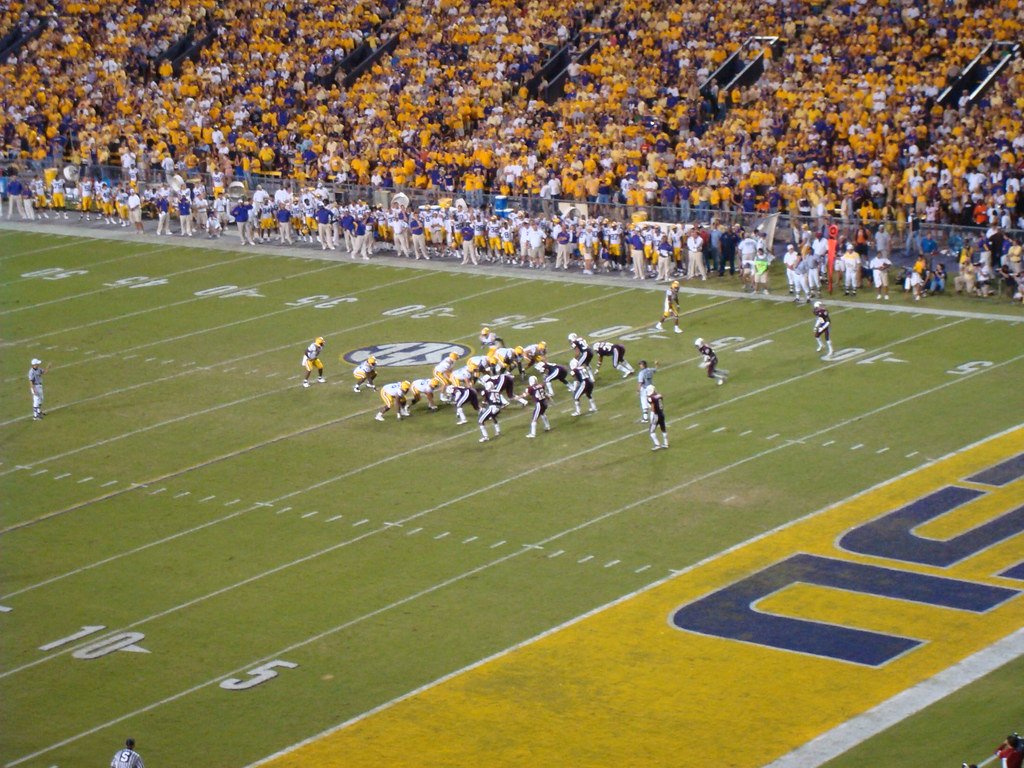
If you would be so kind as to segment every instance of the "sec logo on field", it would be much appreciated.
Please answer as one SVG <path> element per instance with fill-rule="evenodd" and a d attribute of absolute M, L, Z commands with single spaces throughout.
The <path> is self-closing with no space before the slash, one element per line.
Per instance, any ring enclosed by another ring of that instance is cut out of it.
<path fill-rule="evenodd" d="M 437 364 L 453 351 L 461 357 L 469 353 L 470 349 L 463 345 L 447 342 L 421 342 L 397 342 L 365 347 L 350 351 L 342 357 L 346 361 L 355 364 L 363 363 L 370 355 L 375 356 L 378 365 L 386 367 L 401 367 Z"/>

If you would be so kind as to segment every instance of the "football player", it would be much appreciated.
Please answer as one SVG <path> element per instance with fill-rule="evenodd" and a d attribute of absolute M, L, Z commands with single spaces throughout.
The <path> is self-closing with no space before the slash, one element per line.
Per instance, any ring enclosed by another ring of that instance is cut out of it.
<path fill-rule="evenodd" d="M 489 327 L 484 327 L 482 328 L 479 336 L 482 349 L 486 350 L 493 346 L 500 345 L 504 345 L 505 341 L 489 328 Z"/>
<path fill-rule="evenodd" d="M 486 421 L 492 421 L 494 426 L 494 437 L 497 438 L 501 434 L 498 416 L 502 407 L 502 402 L 500 393 L 495 390 L 485 389 L 481 395 L 481 406 L 478 418 L 478 425 L 482 436 L 478 442 L 486 442 L 490 439 L 486 427 Z"/>
<path fill-rule="evenodd" d="M 493 371 L 509 370 L 518 364 L 523 353 L 523 347 L 517 347 L 513 348 L 507 347 L 495 347 L 490 350 L 487 357 Z"/>
<path fill-rule="evenodd" d="M 457 369 L 451 373 L 450 377 L 454 386 L 467 387 L 472 387 L 476 379 L 476 374 L 468 365 Z"/>
<path fill-rule="evenodd" d="M 593 358 L 593 353 L 586 339 L 574 333 L 569 333 L 568 340 L 575 359 L 584 365 L 589 366 Z"/>
<path fill-rule="evenodd" d="M 419 379 L 411 381 L 411 385 L 412 400 L 409 407 L 418 403 L 421 397 L 426 400 L 429 411 L 437 411 L 438 409 L 434 401 L 434 391 L 442 385 L 439 379 L 434 378 L 430 379 Z"/>
<path fill-rule="evenodd" d="M 326 340 L 322 337 L 317 337 L 307 348 L 304 353 L 301 363 L 305 371 L 305 376 L 303 382 L 303 387 L 310 387 L 309 379 L 314 367 L 318 373 L 317 383 L 325 383 L 324 372 L 324 366 L 320 359 L 320 355 Z"/>
<path fill-rule="evenodd" d="M 833 347 L 830 338 L 830 318 L 829 313 L 822 301 L 815 301 L 813 305 L 813 313 L 815 317 L 814 326 L 814 334 L 817 346 L 817 351 L 820 352 L 823 348 L 827 348 L 827 354 L 821 359 L 827 359 L 831 357 L 833 353 Z"/>
<path fill-rule="evenodd" d="M 452 372 L 455 363 L 459 357 L 458 353 L 452 352 L 434 367 L 433 372 L 433 376 L 440 379 L 446 385 L 451 385 L 455 383 L 452 377 Z"/>
<path fill-rule="evenodd" d="M 544 376 L 544 383 L 549 397 L 553 397 L 554 393 L 552 385 L 552 381 L 561 381 L 571 392 L 573 388 L 573 384 L 569 381 L 568 376 L 569 371 L 566 367 L 545 361 L 540 361 L 535 364 L 536 370 Z"/>
<path fill-rule="evenodd" d="M 584 395 L 588 398 L 589 412 L 597 412 L 597 408 L 593 400 L 594 376 L 588 365 L 575 359 L 570 362 L 570 370 L 575 380 L 573 388 L 574 411 L 572 415 L 580 416 L 580 401 Z"/>
<path fill-rule="evenodd" d="M 595 375 L 600 371 L 604 358 L 610 356 L 612 360 L 613 367 L 622 372 L 622 379 L 628 378 L 634 371 L 633 367 L 625 360 L 625 349 L 623 345 L 602 341 L 594 344 L 593 349 L 598 355 L 597 366 L 596 364 Z"/>
<path fill-rule="evenodd" d="M 491 365 L 488 356 L 484 355 L 478 355 L 468 358 L 466 367 L 477 376 L 487 372 L 491 369 Z"/>
<path fill-rule="evenodd" d="M 675 323 L 675 333 L 682 333 L 679 323 L 679 312 L 678 293 L 680 284 L 678 280 L 672 282 L 665 292 L 664 305 L 662 319 L 655 325 L 655 329 L 659 331 L 663 330 L 663 323 L 670 318 L 673 318 Z"/>
<path fill-rule="evenodd" d="M 657 392 L 653 384 L 646 386 L 645 394 L 649 405 L 650 417 L 649 434 L 654 446 L 651 451 L 669 447 L 667 435 L 667 429 L 663 405 L 663 399 L 661 394 Z M 659 428 L 661 432 L 661 442 L 659 443 L 657 432 Z"/>
<path fill-rule="evenodd" d="M 518 364 L 519 371 L 521 376 L 525 376 L 525 372 L 528 368 L 545 359 L 547 346 L 545 341 L 541 341 L 536 344 L 530 345 L 523 347 Z"/>
<path fill-rule="evenodd" d="M 353 373 L 356 383 L 353 388 L 353 392 L 360 392 L 362 387 L 364 386 L 375 391 L 376 387 L 373 382 L 377 375 L 376 368 L 376 360 L 375 356 L 371 355 L 354 369 Z"/>
<path fill-rule="evenodd" d="M 514 398 L 514 378 L 512 374 L 506 371 L 487 377 L 484 383 L 485 387 L 498 392 L 502 401 L 502 405 L 508 405 L 511 399 Z"/>
<path fill-rule="evenodd" d="M 405 381 L 387 384 L 380 389 L 380 395 L 383 405 L 374 418 L 382 423 L 385 419 L 385 414 L 393 407 L 397 407 L 397 417 L 399 421 L 409 415 L 406 396 L 412 386 L 411 382 Z"/>
<path fill-rule="evenodd" d="M 647 387 L 653 384 L 654 373 L 657 371 L 658 361 L 655 361 L 653 366 L 648 366 L 647 360 L 639 360 L 639 370 L 637 376 L 639 397 L 641 408 L 641 416 L 640 423 L 648 423 L 650 412 L 650 405 L 646 395 Z"/>
<path fill-rule="evenodd" d="M 694 343 L 696 348 L 703 358 L 700 367 L 706 369 L 708 378 L 716 381 L 717 385 L 724 384 L 729 372 L 717 369 L 718 363 L 717 355 L 711 346 L 701 338 L 697 338 Z"/>
<path fill-rule="evenodd" d="M 457 384 L 445 387 L 445 393 L 450 401 L 455 407 L 457 419 L 457 425 L 461 425 L 467 422 L 463 408 L 467 403 L 472 406 L 475 410 L 479 410 L 479 398 L 476 389 L 471 385 L 466 386 Z"/>
<path fill-rule="evenodd" d="M 539 381 L 536 376 L 530 376 L 528 380 L 528 387 L 522 394 L 515 399 L 527 406 L 531 401 L 534 406 L 531 418 L 530 431 L 526 437 L 533 439 L 536 435 L 536 426 L 538 419 L 544 423 L 544 431 L 550 431 L 551 427 L 546 414 L 549 395 L 545 384 Z"/>

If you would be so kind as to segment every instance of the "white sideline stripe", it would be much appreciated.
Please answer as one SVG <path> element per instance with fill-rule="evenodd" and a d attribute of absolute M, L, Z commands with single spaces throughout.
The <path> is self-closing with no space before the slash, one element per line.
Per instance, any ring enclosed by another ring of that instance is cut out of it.
<path fill-rule="evenodd" d="M 742 548 L 806 521 L 825 514 L 835 508 L 885 485 L 916 473 L 932 462 L 928 462 L 892 478 L 882 481 L 860 492 L 751 538 L 672 573 L 633 591 L 489 656 L 472 663 L 381 704 L 363 713 L 248 765 L 243 768 L 256 768 L 390 708 L 395 705 L 496 660 L 503 658 L 521 649 L 654 589 L 681 574 L 690 572 Z M 967 451 L 988 440 L 1007 434 L 1023 425 L 1017 425 L 995 435 L 990 436 L 951 453 L 953 455 Z M 774 453 L 784 446 L 778 445 L 713 472 L 718 473 L 759 457 L 763 454 Z M 133 716 L 127 715 L 119 719 L 93 729 L 75 738 L 80 738 Z M 226 673 L 231 676 L 252 666 Z M 20 759 L 24 761 L 42 753 L 37 753 Z M 502 558 L 498 563 L 520 553 L 515 553 Z M 651 499 L 644 499 L 632 505 L 647 503 Z M 60 747 L 63 743 L 50 747 L 47 751 Z M 827 429 L 840 428 L 841 423 Z M 696 478 L 693 482 L 701 482 L 704 478 Z M 650 566 L 645 566 L 636 572 L 646 570 Z M 957 383 L 953 380 L 942 386 Z M 262 662 L 276 657 L 268 656 Z M 159 702 L 147 708 L 159 706 Z M 799 765 L 795 768 L 811 768 Z M 17 763 L 9 763 L 7 768 Z M 222 679 L 218 678 L 207 685 Z"/>
<path fill-rule="evenodd" d="M 814 738 L 795 750 L 769 764 L 765 768 L 817 768 L 861 743 L 1008 663 L 1024 655 L 1024 627 L 954 665 L 905 690 L 867 711 Z"/>
<path fill-rule="evenodd" d="M 38 583 L 27 586 L 16 591 L 0 597 L 2 599 L 24 593 L 60 580 L 109 563 L 128 555 L 132 555 L 163 543 L 169 542 L 181 537 L 231 519 L 238 515 L 252 510 L 247 509 L 208 522 L 192 528 L 183 530 L 158 540 L 150 542 L 130 550 L 123 551 L 110 556 L 109 557 L 55 576 Z M 410 454 L 414 451 L 419 450 L 419 448 L 415 448 L 408 451 L 397 454 L 389 458 L 382 459 L 360 468 L 355 468 L 332 478 L 329 478 L 319 482 L 312 488 L 318 488 L 348 477 L 365 470 L 372 469 L 391 460 L 398 459 Z M 777 383 L 760 388 L 745 395 L 741 395 L 733 399 L 739 399 L 754 395 L 760 394 L 767 390 L 820 372 L 828 369 L 833 366 L 826 366 L 821 368 L 817 368 L 807 372 Z M 771 332 L 772 334 L 783 332 L 804 325 L 804 321 L 800 321 Z M 279 502 L 285 500 L 305 491 L 308 489 L 304 488 L 299 490 L 288 493 L 274 500 L 274 502 Z M 681 418 L 689 418 L 721 406 L 725 403 L 709 406 Z M 463 433 L 448 437 L 430 444 L 430 448 L 441 444 L 469 433 Z M 342 421 L 348 418 L 369 413 L 372 409 L 366 411 L 349 415 L 335 421 Z M 666 369 L 678 365 L 682 365 L 696 358 L 691 358 L 666 366 Z M 421 514 L 428 514 L 432 511 L 443 508 L 446 505 L 442 505 L 427 510 Z M 212 495 L 200 500 L 200 504 L 216 497 L 216 496 Z M 498 487 L 504 483 L 500 482 L 487 487 L 487 490 Z M 590 452 L 589 450 L 565 458 L 573 458 Z M 277 514 L 281 514 L 291 509 L 290 506 L 278 511 Z M 407 535 L 412 535 L 423 529 L 419 528 L 407 533 Z M 621 380 L 610 385 L 610 387 L 618 386 L 623 383 Z M 404 522 L 417 518 L 419 513 L 411 518 L 407 518 Z M 456 499 L 469 498 L 474 494 L 470 494 Z M 936 329 L 947 327 L 957 323 L 951 323 Z M 925 331 L 916 335 L 924 335 L 930 331 Z M 889 343 L 896 344 L 909 339 Z M 211 462 L 206 462 L 198 466 L 204 466 Z M 166 479 L 168 475 L 158 479 Z M 536 471 L 536 468 L 527 472 Z M 837 365 L 841 363 L 835 363 L 832 365 Z M 974 375 L 969 373 L 968 377 Z M 628 437 L 632 436 L 632 434 L 625 436 Z M 552 465 L 560 462 L 553 462 Z M 670 420 L 670 422 L 680 419 Z M 613 443 L 608 443 L 604 445 L 609 445 Z"/>

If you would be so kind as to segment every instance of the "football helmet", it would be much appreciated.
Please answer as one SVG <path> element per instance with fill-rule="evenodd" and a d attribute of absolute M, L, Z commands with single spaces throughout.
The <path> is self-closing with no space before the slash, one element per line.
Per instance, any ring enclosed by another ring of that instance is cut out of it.
<path fill-rule="evenodd" d="M 469 361 L 467 365 L 468 370 L 472 372 L 476 372 L 479 367 L 477 363 L 473 361 Z"/>
<path fill-rule="evenodd" d="M 547 350 L 546 349 L 546 341 L 541 341 L 537 344 L 537 348 L 541 351 Z"/>
<path fill-rule="evenodd" d="M 454 352 L 449 353 L 448 357 L 451 361 L 455 361 L 459 359 L 459 355 L 458 353 L 453 351 Z"/>
<path fill-rule="evenodd" d="M 702 338 L 698 337 L 694 342 L 695 347 L 699 348 L 704 345 L 704 341 Z"/>
<path fill-rule="evenodd" d="M 576 370 L 580 365 L 579 361 L 576 359 L 572 359 L 570 362 L 570 369 L 572 370 Z"/>
<path fill-rule="evenodd" d="M 648 384 L 645 390 L 645 394 L 648 398 L 656 393 L 655 385 L 651 384 Z"/>
<path fill-rule="evenodd" d="M 570 333 L 567 338 L 570 343 L 577 341 L 578 335 L 574 333 Z"/>
<path fill-rule="evenodd" d="M 815 309 L 819 309 L 823 307 L 823 303 L 820 301 L 815 301 L 813 305 L 814 310 Z"/>
<path fill-rule="evenodd" d="M 376 365 L 376 360 L 375 356 L 371 355 L 366 359 L 366 362 L 370 365 Z"/>
<path fill-rule="evenodd" d="M 523 355 L 524 351 L 522 346 L 516 346 L 514 349 L 515 354 L 521 356 Z"/>
<path fill-rule="evenodd" d="M 484 336 L 489 335 L 490 331 L 489 327 L 483 327 L 481 331 L 481 335 Z"/>
<path fill-rule="evenodd" d="M 535 368 L 542 374 L 544 374 L 546 370 L 546 363 L 543 361 L 539 361 L 535 364 Z"/>
<path fill-rule="evenodd" d="M 436 376 L 430 379 L 430 385 L 434 388 L 439 388 L 443 383 L 439 377 Z"/>
<path fill-rule="evenodd" d="M 412 386 L 410 381 L 402 381 L 401 384 L 401 389 L 403 393 L 408 392 Z"/>
<path fill-rule="evenodd" d="M 535 376 L 530 376 L 528 380 L 528 385 L 533 386 L 537 384 L 537 377 Z"/>
<path fill-rule="evenodd" d="M 678 289 L 680 286 L 680 284 L 678 280 L 676 280 L 671 283 L 671 287 L 674 291 L 674 289 Z"/>
<path fill-rule="evenodd" d="M 325 343 L 325 339 L 322 337 L 318 337 L 315 339 L 315 343 L 319 346 L 323 346 Z"/>

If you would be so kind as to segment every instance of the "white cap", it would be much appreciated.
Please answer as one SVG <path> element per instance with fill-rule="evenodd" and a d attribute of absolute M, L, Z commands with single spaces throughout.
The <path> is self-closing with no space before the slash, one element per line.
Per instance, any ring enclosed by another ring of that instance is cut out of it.
<path fill-rule="evenodd" d="M 31 361 L 31 365 L 35 366 L 36 365 L 40 365 L 42 361 L 40 359 L 34 358 Z"/>
<path fill-rule="evenodd" d="M 530 376 L 528 381 L 529 385 L 533 386 L 537 384 L 537 377 L 535 376 Z"/>

